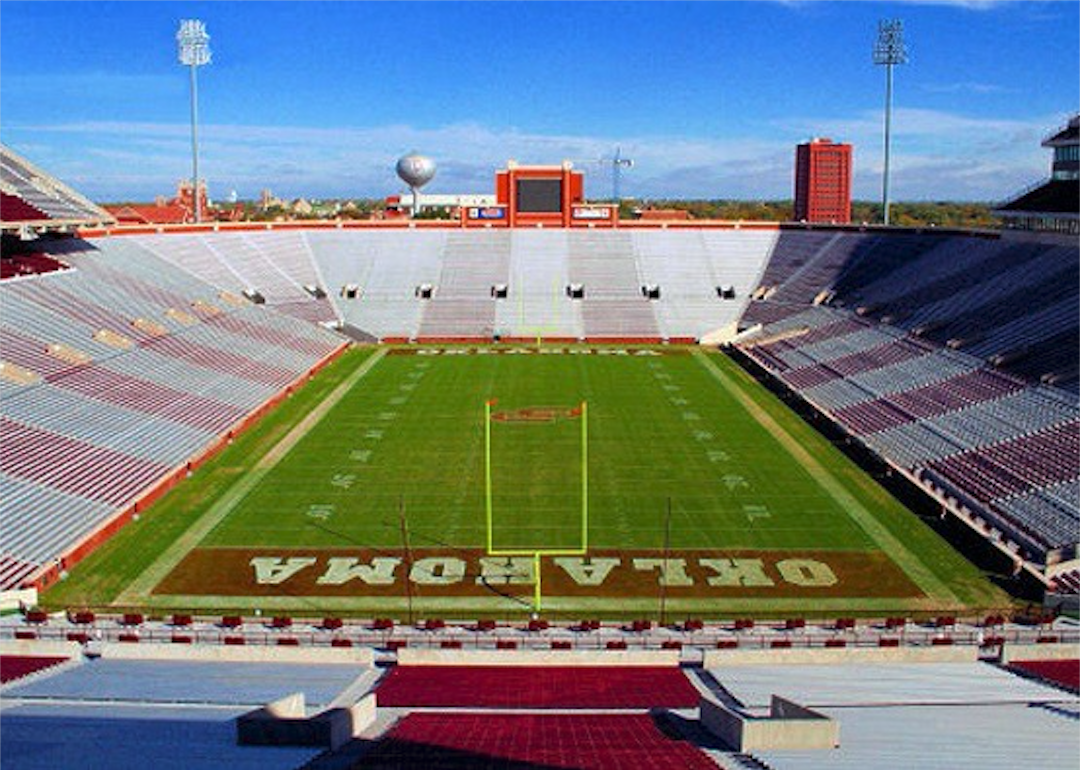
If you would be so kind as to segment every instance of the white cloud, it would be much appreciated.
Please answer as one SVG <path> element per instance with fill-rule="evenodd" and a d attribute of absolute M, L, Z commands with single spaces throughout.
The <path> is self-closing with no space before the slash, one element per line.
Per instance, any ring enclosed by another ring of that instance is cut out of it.
<path fill-rule="evenodd" d="M 618 145 L 636 164 L 623 175 L 623 193 L 640 197 L 790 198 L 795 143 L 824 133 L 855 145 L 855 195 L 860 198 L 877 198 L 881 186 L 881 111 L 866 111 L 843 118 L 795 117 L 759 127 L 758 136 L 708 139 L 673 136 L 614 137 L 532 133 L 517 129 L 498 130 L 471 122 L 429 128 L 401 125 L 369 127 L 290 127 L 211 124 L 202 127 L 202 168 L 217 196 L 233 189 L 250 198 L 265 186 L 286 197 L 383 196 L 402 189 L 392 170 L 397 156 L 414 149 L 436 158 L 440 171 L 430 188 L 433 192 L 486 192 L 492 188 L 494 172 L 512 158 L 524 163 L 556 163 L 568 158 L 586 172 L 588 195 L 602 198 L 610 194 L 610 165 L 598 163 Z M 902 108 L 894 111 L 893 185 L 898 199 L 998 199 L 1043 175 L 1049 161 L 1038 140 L 1059 122 L 1060 115 L 1033 119 L 981 118 L 928 109 Z M 54 150 L 39 159 L 54 173 L 98 199 L 148 197 L 171 191 L 177 180 L 189 173 L 188 125 L 180 123 L 80 122 L 5 128 L 6 140 L 19 149 L 18 139 Z"/>

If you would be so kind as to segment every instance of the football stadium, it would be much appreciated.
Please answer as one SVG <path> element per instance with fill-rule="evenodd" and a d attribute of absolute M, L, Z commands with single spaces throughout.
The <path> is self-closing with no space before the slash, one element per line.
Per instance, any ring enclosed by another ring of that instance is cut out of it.
<path fill-rule="evenodd" d="M 585 196 L 589 172 L 560 157 L 488 169 L 495 193 L 456 205 L 446 220 L 420 216 L 436 162 L 414 151 L 395 167 L 411 190 L 374 218 L 239 220 L 214 215 L 196 164 L 176 221 L 155 220 L 136 204 L 104 207 L 17 148 L 0 144 L 3 250 L 0 286 L 0 663 L 0 757 L 11 768 L 119 767 L 414 768 L 736 768 L 1076 767 L 1080 710 L 1080 181 L 1080 115 L 1046 127 L 1039 150 L 1050 176 L 1018 194 L 999 190 L 998 228 L 902 227 L 886 223 L 851 222 L 849 178 L 840 210 L 820 214 L 834 188 L 811 181 L 828 139 L 799 145 L 794 221 L 739 221 L 620 215 L 620 197 Z M 210 62 L 202 23 L 185 21 L 177 40 L 191 73 L 193 138 L 196 69 Z M 882 64 L 903 64 L 901 29 L 881 24 Z"/>

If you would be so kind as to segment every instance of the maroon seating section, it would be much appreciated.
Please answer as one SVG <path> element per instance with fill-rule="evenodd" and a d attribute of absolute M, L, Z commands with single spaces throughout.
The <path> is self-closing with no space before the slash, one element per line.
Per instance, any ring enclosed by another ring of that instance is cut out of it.
<path fill-rule="evenodd" d="M 893 395 L 889 398 L 894 404 L 916 418 L 932 417 L 984 401 L 1002 397 L 1023 388 L 1024 384 L 1013 377 L 987 369 L 979 370 L 961 374 L 934 384 Z"/>
<path fill-rule="evenodd" d="M 0 192 L 0 221 L 9 222 L 36 221 L 51 219 L 46 213 L 17 196 Z"/>
<path fill-rule="evenodd" d="M 241 419 L 245 413 L 242 408 L 200 395 L 181 391 L 170 387 L 91 364 L 78 368 L 59 377 L 47 378 L 51 385 L 77 392 L 82 395 L 129 409 L 150 414 L 208 431 L 219 431 Z"/>
<path fill-rule="evenodd" d="M 39 569 L 39 565 L 18 559 L 8 554 L 0 554 L 0 586 L 16 586 L 24 579 Z"/>
<path fill-rule="evenodd" d="M 311 323 L 316 324 L 336 320 L 336 313 L 328 299 L 302 299 L 293 301 L 275 301 L 272 306 L 275 311 Z"/>
<path fill-rule="evenodd" d="M 620 667 L 598 668 L 563 667 L 437 666 L 395 667 L 377 690 L 380 706 L 520 708 L 689 708 L 698 705 L 700 694 L 677 667 Z"/>
<path fill-rule="evenodd" d="M 0 417 L 0 431 L 4 436 L 5 451 L 0 454 L 0 471 L 25 479 L 46 483 L 58 490 L 118 506 L 167 472 L 169 468 L 161 464 L 131 456 L 115 450 L 87 443 Z"/>
<path fill-rule="evenodd" d="M 66 268 L 63 263 L 44 254 L 31 253 L 7 256 L 0 261 L 0 279 L 6 279 L 14 277 L 47 273 Z"/>
<path fill-rule="evenodd" d="M 978 499 L 988 500 L 1075 478 L 1078 466 L 1080 439 L 1080 421 L 1074 420 L 1064 424 L 990 446 L 955 455 L 930 463 L 928 467 L 960 485 Z"/>
<path fill-rule="evenodd" d="M 1067 594 L 1080 594 L 1080 570 L 1072 570 L 1060 573 L 1054 577 L 1052 584 L 1054 593 Z"/>
<path fill-rule="evenodd" d="M 940 382 L 881 398 L 838 409 L 833 416 L 855 435 L 863 435 L 885 430 L 920 419 L 934 417 L 978 403 L 1003 397 L 1024 387 L 1023 383 L 1012 377 L 985 369 L 961 374 Z"/>
<path fill-rule="evenodd" d="M 925 348 L 906 338 L 887 342 L 877 347 L 843 356 L 823 363 L 817 363 L 785 373 L 785 380 L 793 387 L 801 390 L 843 377 L 848 377 L 924 355 L 929 351 Z M 802 338 L 793 339 L 794 347 L 801 347 L 806 344 Z"/>
<path fill-rule="evenodd" d="M 67 661 L 69 658 L 50 656 L 6 656 L 0 656 L 0 684 L 4 684 Z"/>
<path fill-rule="evenodd" d="M 833 322 L 811 329 L 807 333 L 792 339 L 800 345 L 812 344 L 824 340 L 846 335 L 870 327 L 869 323 L 856 318 L 845 317 Z"/>
<path fill-rule="evenodd" d="M 669 736 L 657 726 L 649 715 L 588 715 L 566 714 L 515 715 L 466 714 L 413 714 L 405 717 L 354 768 L 426 768 L 432 770 L 447 770 L 451 768 L 571 768 L 586 770 L 614 768 L 664 770 L 716 770 L 715 763 L 691 744 Z"/>
<path fill-rule="evenodd" d="M 1028 674 L 1072 690 L 1080 690 L 1080 659 L 1066 660 L 1011 661 L 1010 666 Z"/>
<path fill-rule="evenodd" d="M 10 287 L 10 291 L 28 301 L 59 315 L 85 324 L 92 329 L 106 329 L 139 342 L 150 340 L 153 336 L 131 324 L 130 319 L 119 313 L 83 299 L 75 293 L 67 290 L 53 282 L 47 284 L 40 282 L 21 282 L 17 285 Z"/>
<path fill-rule="evenodd" d="M 281 387 L 291 382 L 296 375 L 285 368 L 264 363 L 239 354 L 224 351 L 194 342 L 180 336 L 166 336 L 152 339 L 144 347 L 171 358 L 183 360 L 188 363 L 275 387 Z"/>

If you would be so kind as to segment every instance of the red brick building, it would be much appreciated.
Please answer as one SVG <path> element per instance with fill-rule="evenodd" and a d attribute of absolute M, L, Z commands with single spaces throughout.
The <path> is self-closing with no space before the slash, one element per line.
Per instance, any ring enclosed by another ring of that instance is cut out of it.
<path fill-rule="evenodd" d="M 851 219 L 851 188 L 852 148 L 851 144 L 835 143 L 829 138 L 817 138 L 796 147 L 794 220 L 815 223 L 849 223 Z"/>

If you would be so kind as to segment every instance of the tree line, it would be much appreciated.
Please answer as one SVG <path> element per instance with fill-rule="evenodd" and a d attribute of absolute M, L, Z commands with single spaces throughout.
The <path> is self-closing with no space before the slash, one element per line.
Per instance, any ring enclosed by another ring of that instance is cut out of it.
<path fill-rule="evenodd" d="M 794 208 L 792 200 L 754 201 L 715 199 L 711 200 L 623 200 L 620 205 L 620 218 L 632 219 L 637 216 L 636 212 L 644 208 L 686 210 L 692 219 L 707 219 L 792 222 Z M 999 219 L 991 214 L 993 204 L 986 202 L 927 201 L 923 202 L 897 202 L 890 205 L 891 225 L 907 227 L 991 228 L 999 227 Z M 852 223 L 880 224 L 883 220 L 883 209 L 880 203 L 864 201 L 852 201 Z"/>

